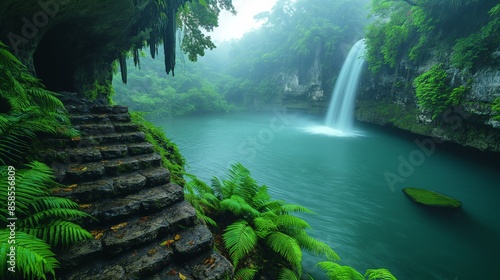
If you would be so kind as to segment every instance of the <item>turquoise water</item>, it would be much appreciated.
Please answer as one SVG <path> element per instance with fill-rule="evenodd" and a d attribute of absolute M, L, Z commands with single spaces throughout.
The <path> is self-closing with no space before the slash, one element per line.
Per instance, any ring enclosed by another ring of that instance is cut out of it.
<path fill-rule="evenodd" d="M 359 127 L 354 135 L 327 135 L 321 127 L 323 119 L 276 111 L 272 113 L 260 114 L 247 113 L 196 117 L 155 122 L 165 129 L 167 136 L 177 143 L 188 164 L 188 171 L 208 182 L 212 176 L 224 177 L 230 165 L 238 161 L 248 168 L 258 183 L 267 185 L 273 198 L 306 206 L 318 214 L 303 216 L 313 228 L 311 235 L 327 243 L 340 255 L 342 264 L 352 266 L 362 273 L 369 268 L 387 267 L 398 279 L 448 279 L 452 280 L 473 279 L 500 279 L 495 269 L 500 263 L 500 203 L 499 168 L 449 151 L 421 151 L 414 141 L 433 141 L 422 137 L 409 137 L 397 136 L 373 127 Z M 414 204 L 400 190 L 407 186 L 431 189 L 459 199 L 463 204 L 463 209 L 455 214 L 439 214 Z M 307 254 L 304 258 L 305 271 L 317 279 L 326 278 L 314 265 L 322 260 Z"/>

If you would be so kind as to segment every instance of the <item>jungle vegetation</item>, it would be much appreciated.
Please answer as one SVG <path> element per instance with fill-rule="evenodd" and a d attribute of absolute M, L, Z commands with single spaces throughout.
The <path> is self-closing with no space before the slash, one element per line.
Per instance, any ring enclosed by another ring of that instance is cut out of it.
<path fill-rule="evenodd" d="M 0 210 L 0 279 L 45 279 L 47 275 L 55 276 L 55 269 L 59 266 L 52 249 L 57 246 L 66 246 L 91 237 L 90 233 L 78 225 L 78 220 L 89 215 L 79 210 L 78 204 L 68 199 L 51 196 L 51 190 L 59 185 L 54 180 L 53 170 L 47 165 L 36 160 L 36 153 L 31 153 L 37 146 L 37 139 L 50 135 L 61 137 L 75 137 L 79 133 L 70 127 L 66 111 L 55 94 L 44 89 L 39 80 L 32 76 L 23 64 L 7 50 L 5 45 L 0 42 L 0 172 L 2 179 L 0 183 L 0 200 L 6 203 Z M 15 255 L 15 273 L 8 270 L 10 257 L 7 253 L 12 254 L 12 247 Z M 12 221 L 7 218 L 17 218 L 12 229 Z M 15 238 L 12 238 L 12 233 L 15 229 Z"/>

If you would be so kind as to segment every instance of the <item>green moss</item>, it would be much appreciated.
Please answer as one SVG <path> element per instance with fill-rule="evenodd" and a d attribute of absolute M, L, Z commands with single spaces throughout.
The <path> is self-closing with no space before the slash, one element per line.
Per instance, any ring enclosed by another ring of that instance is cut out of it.
<path fill-rule="evenodd" d="M 438 207 L 457 208 L 461 207 L 461 202 L 455 199 L 439 193 L 428 190 L 415 188 L 404 188 L 402 191 L 415 202 L 425 205 L 430 206 Z"/>
<path fill-rule="evenodd" d="M 413 107 L 409 108 L 401 105 L 396 104 L 389 100 L 385 101 L 364 100 L 357 102 L 356 116 L 359 120 L 384 125 L 390 124 L 390 125 L 416 133 L 427 135 L 431 134 L 431 127 L 417 121 L 417 117 L 418 113 L 417 109 Z"/>
<path fill-rule="evenodd" d="M 494 115 L 494 120 L 500 120 L 500 97 L 497 97 L 494 101 L 492 107 L 492 111 L 495 116 Z"/>
<path fill-rule="evenodd" d="M 146 134 L 146 140 L 152 144 L 153 144 L 155 151 L 161 155 L 162 159 L 162 165 L 171 172 L 172 181 L 182 186 L 186 183 L 183 177 L 185 160 L 180 153 L 176 144 L 169 140 L 162 129 L 145 120 L 142 114 L 138 112 L 131 112 L 132 121 L 138 125 L 140 130 Z"/>

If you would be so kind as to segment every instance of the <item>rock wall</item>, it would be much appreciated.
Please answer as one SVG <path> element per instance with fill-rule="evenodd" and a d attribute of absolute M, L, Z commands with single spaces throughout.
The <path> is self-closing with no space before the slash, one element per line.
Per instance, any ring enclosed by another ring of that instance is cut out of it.
<path fill-rule="evenodd" d="M 397 75 L 387 72 L 376 75 L 367 70 L 360 85 L 356 105 L 356 118 L 360 121 L 395 127 L 418 134 L 432 137 L 437 142 L 447 141 L 457 143 L 464 146 L 486 151 L 500 152 L 500 124 L 497 112 L 492 111 L 494 100 L 500 97 L 500 52 L 497 51 L 491 54 L 491 60 L 488 66 L 483 67 L 472 73 L 460 73 L 457 69 L 450 67 L 445 67 L 449 78 L 449 87 L 457 87 L 464 84 L 472 79 L 470 90 L 466 91 L 459 105 L 447 109 L 441 118 L 432 121 L 431 115 L 418 107 L 414 87 L 412 83 L 413 79 L 431 67 L 438 60 L 430 60 L 419 68 L 412 68 L 403 62 L 399 65 L 400 69 Z"/>
<path fill-rule="evenodd" d="M 323 79 L 321 56 L 321 49 L 318 45 L 315 50 L 315 53 L 312 60 L 298 64 L 297 67 L 289 69 L 280 74 L 279 81 L 283 90 L 282 101 L 285 106 L 292 109 L 300 109 L 309 111 L 319 106 L 322 106 L 327 97 L 322 87 Z"/>

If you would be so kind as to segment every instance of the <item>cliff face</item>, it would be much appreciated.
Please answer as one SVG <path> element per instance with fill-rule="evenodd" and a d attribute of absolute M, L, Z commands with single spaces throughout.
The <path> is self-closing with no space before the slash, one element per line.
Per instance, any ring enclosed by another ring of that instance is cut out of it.
<path fill-rule="evenodd" d="M 321 58 L 321 47 L 316 47 L 313 59 L 297 64 L 296 67 L 288 69 L 280 74 L 279 81 L 283 90 L 282 101 L 287 108 L 294 109 L 298 109 L 310 111 L 314 111 L 324 107 L 325 101 L 327 97 L 322 86 L 323 82 L 323 78 Z"/>
<path fill-rule="evenodd" d="M 360 121 L 395 127 L 415 133 L 432 137 L 437 144 L 447 140 L 461 145 L 487 151 L 500 152 L 500 122 L 498 117 L 499 113 L 493 109 L 495 99 L 500 97 L 500 51 L 491 54 L 489 66 L 480 68 L 472 73 L 461 73 L 456 69 L 445 65 L 445 69 L 449 78 L 448 83 L 450 87 L 455 87 L 469 83 L 471 88 L 465 92 L 458 105 L 448 108 L 443 114 L 442 118 L 433 119 L 430 114 L 418 106 L 414 86 L 412 82 L 415 77 L 428 70 L 433 65 L 440 62 L 431 59 L 421 67 L 413 68 L 407 66 L 404 62 L 399 65 L 400 69 L 397 74 L 391 73 L 383 73 L 375 76 L 366 69 L 358 94 L 356 105 L 356 118 Z"/>

